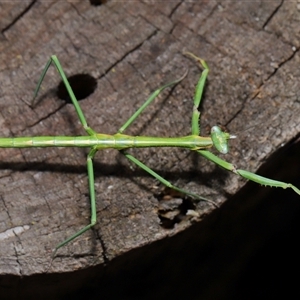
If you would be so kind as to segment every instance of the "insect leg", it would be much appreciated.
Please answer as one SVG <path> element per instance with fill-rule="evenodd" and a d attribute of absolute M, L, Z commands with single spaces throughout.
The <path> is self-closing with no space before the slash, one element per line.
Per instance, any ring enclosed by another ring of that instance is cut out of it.
<path fill-rule="evenodd" d="M 182 77 L 167 84 L 166 84 L 155 91 L 154 91 L 142 106 L 132 115 L 118 131 L 118 133 L 123 133 L 124 130 L 129 127 L 144 110 L 162 91 L 168 87 L 169 87 L 178 83 L 183 80 L 186 75 L 187 75 L 187 70 L 184 75 Z"/>
<path fill-rule="evenodd" d="M 210 200 L 198 195 L 185 190 L 177 187 L 175 186 L 148 167 L 143 163 L 130 154 L 124 151 L 119 151 L 123 154 L 132 162 L 138 166 L 151 175 L 163 184 L 168 187 L 185 194 L 191 197 L 196 199 L 205 201 L 210 203 L 217 207 L 217 204 Z"/>
<path fill-rule="evenodd" d="M 202 59 L 189 52 L 187 52 L 183 54 L 190 56 L 199 62 L 199 63 L 203 68 L 204 69 L 196 86 L 196 88 L 194 98 L 194 102 L 192 118 L 192 135 L 200 135 L 200 126 L 199 121 L 200 117 L 200 113 L 198 109 L 202 98 L 205 83 L 208 75 L 209 69 L 207 63 Z"/>
<path fill-rule="evenodd" d="M 95 190 L 94 183 L 94 178 L 93 161 L 92 161 L 97 151 L 97 149 L 96 148 L 92 148 L 89 153 L 87 157 L 87 168 L 88 172 L 89 190 L 90 194 L 91 212 L 91 219 L 90 224 L 86 226 L 68 238 L 58 245 L 56 247 L 53 252 L 52 257 L 54 257 L 58 249 L 64 246 L 76 238 L 84 233 L 96 224 L 96 217 L 97 219 L 96 210 Z"/>
<path fill-rule="evenodd" d="M 86 131 L 89 135 L 96 135 L 95 131 L 91 129 L 88 125 L 84 115 L 80 106 L 77 99 L 76 98 L 67 78 L 59 61 L 56 55 L 52 55 L 46 65 L 38 82 L 37 86 L 35 90 L 33 100 L 37 95 L 39 90 L 42 82 L 52 62 L 54 64 L 67 90 L 71 100 L 75 108 L 77 114 L 81 123 Z"/>
<path fill-rule="evenodd" d="M 196 150 L 197 152 L 209 160 L 229 171 L 231 171 L 236 174 L 237 174 L 246 179 L 260 184 L 263 185 L 273 187 L 279 187 L 284 189 L 287 188 L 292 188 L 296 193 L 300 195 L 300 190 L 292 184 L 279 181 L 267 178 L 248 171 L 240 169 L 236 169 L 234 165 L 225 161 L 225 160 L 221 159 L 210 152 L 206 150 Z"/>

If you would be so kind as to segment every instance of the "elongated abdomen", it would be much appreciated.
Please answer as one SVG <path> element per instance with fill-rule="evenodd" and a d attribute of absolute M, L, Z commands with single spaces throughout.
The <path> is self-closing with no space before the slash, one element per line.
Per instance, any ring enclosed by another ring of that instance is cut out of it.
<path fill-rule="evenodd" d="M 0 138 L 0 148 L 20 148 L 43 147 L 89 147 L 94 146 L 98 144 L 98 138 L 91 136 L 80 136 L 76 137 L 68 136 L 40 136 L 38 137 L 26 137 L 4 138 Z"/>
<path fill-rule="evenodd" d="M 93 136 L 50 136 L 28 137 L 0 138 L 0 148 L 20 148 L 43 147 L 92 147 L 96 146 L 98 150 L 102 149 L 113 148 L 119 150 L 129 148 L 160 147 L 179 147 L 191 149 L 205 149 L 209 148 L 213 145 L 210 137 L 202 137 L 194 135 L 189 136 L 169 138 L 140 136 L 132 136 L 121 134 L 110 135 L 102 134 L 97 134 Z"/>

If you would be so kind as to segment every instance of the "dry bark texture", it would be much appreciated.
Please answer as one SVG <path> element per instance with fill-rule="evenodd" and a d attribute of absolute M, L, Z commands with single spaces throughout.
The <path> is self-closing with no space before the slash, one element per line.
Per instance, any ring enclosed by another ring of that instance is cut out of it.
<path fill-rule="evenodd" d="M 190 51 L 206 60 L 211 70 L 201 109 L 201 134 L 207 136 L 210 127 L 218 123 L 226 125 L 229 131 L 238 134 L 238 139 L 231 142 L 231 153 L 224 158 L 241 168 L 255 172 L 271 153 L 297 136 L 300 130 L 299 120 L 300 106 L 300 34 L 299 29 L 300 3 L 295 1 L 199 1 L 192 3 L 181 1 L 156 2 L 152 1 L 109 1 L 96 7 L 88 1 L 13 1 L 0 3 L 0 112 L 1 136 L 80 135 L 84 133 L 72 106 L 59 99 L 55 91 L 60 79 L 54 68 L 49 70 L 37 104 L 32 108 L 29 104 L 39 76 L 50 55 L 57 54 L 67 75 L 88 74 L 97 79 L 97 88 L 94 93 L 80 103 L 90 126 L 98 132 L 114 134 L 118 129 L 156 88 L 180 76 L 189 68 L 189 76 L 174 89 L 164 92 L 128 130 L 127 134 L 157 136 L 180 136 L 189 134 L 193 92 L 201 71 L 196 63 L 182 55 L 182 51 Z M 69 291 L 73 291 L 93 275 L 93 267 L 101 268 L 97 275 L 103 274 L 104 264 L 110 265 L 112 260 L 124 253 L 172 235 L 190 226 L 193 220 L 186 218 L 172 229 L 161 228 L 159 220 L 157 196 L 164 188 L 148 175 L 133 167 L 115 150 L 100 151 L 95 158 L 95 172 L 98 222 L 95 228 L 60 250 L 49 270 L 51 250 L 60 242 L 89 223 L 90 216 L 86 166 L 86 149 L 48 148 L 44 149 L 1 149 L 0 154 L 0 269 L 2 291 L 14 291 L 9 297 L 34 290 L 34 279 L 28 275 L 69 272 L 87 268 L 80 283 L 72 277 L 61 277 L 54 282 L 61 282 L 61 290 L 55 293 L 52 285 L 39 278 L 40 291 L 47 283 L 56 298 Z M 218 168 L 198 155 L 181 149 L 145 149 L 132 152 L 150 167 L 177 185 L 204 196 L 221 204 L 245 183 L 240 178 Z M 209 203 L 201 202 L 194 205 L 201 218 L 214 209 Z M 31 283 L 24 288 L 24 278 Z"/>

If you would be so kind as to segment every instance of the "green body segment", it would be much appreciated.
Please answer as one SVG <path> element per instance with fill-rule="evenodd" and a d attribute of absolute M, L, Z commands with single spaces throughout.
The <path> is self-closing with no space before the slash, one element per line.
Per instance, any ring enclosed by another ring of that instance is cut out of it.
<path fill-rule="evenodd" d="M 211 148 L 213 144 L 210 137 L 202 137 L 193 135 L 173 138 L 152 137 L 142 136 L 131 136 L 118 133 L 114 135 L 98 134 L 90 136 L 50 136 L 28 137 L 0 138 L 0 148 L 19 148 L 42 147 L 96 147 L 96 149 L 103 149 L 112 148 L 120 150 L 129 148 L 158 147 L 180 147 L 194 150 Z"/>

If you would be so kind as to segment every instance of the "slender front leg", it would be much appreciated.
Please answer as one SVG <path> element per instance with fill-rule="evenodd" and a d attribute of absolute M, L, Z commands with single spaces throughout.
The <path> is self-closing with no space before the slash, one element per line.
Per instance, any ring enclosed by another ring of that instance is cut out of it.
<path fill-rule="evenodd" d="M 189 192 L 183 189 L 179 188 L 175 186 L 148 167 L 143 163 L 130 154 L 124 151 L 119 151 L 123 154 L 132 162 L 138 166 L 151 175 L 163 184 L 168 187 L 183 193 L 191 197 L 196 199 L 205 201 L 210 203 L 216 207 L 218 207 L 218 205 L 212 201 L 196 194 Z"/>
<path fill-rule="evenodd" d="M 58 245 L 56 247 L 53 252 L 52 257 L 53 258 L 55 257 L 57 250 L 70 242 L 76 238 L 84 233 L 96 224 L 96 218 L 97 220 L 96 211 L 96 206 L 95 193 L 94 180 L 93 159 L 98 149 L 94 148 L 89 152 L 89 153 L 87 157 L 87 169 L 88 173 L 89 189 L 90 194 L 91 212 L 91 219 L 90 224 L 86 226 L 64 241 Z"/>
<path fill-rule="evenodd" d="M 210 152 L 206 150 L 196 150 L 196 151 L 209 160 L 213 162 L 223 168 L 236 174 L 237 174 L 246 179 L 257 183 L 263 185 L 273 187 L 279 187 L 284 189 L 287 188 L 292 188 L 296 193 L 300 195 L 300 190 L 292 184 L 279 181 L 267 178 L 248 171 L 240 169 L 236 169 L 234 165 L 216 156 Z"/>
<path fill-rule="evenodd" d="M 183 80 L 186 75 L 187 75 L 188 71 L 186 71 L 184 75 L 180 78 L 161 87 L 152 93 L 151 95 L 141 107 L 132 115 L 118 131 L 118 133 L 123 133 L 123 131 L 131 125 L 135 120 L 144 110 L 162 91 L 168 87 L 169 87 L 178 83 Z"/>
<path fill-rule="evenodd" d="M 186 52 L 185 55 L 188 55 L 195 59 L 204 69 L 197 84 L 194 97 L 194 104 L 192 116 L 192 135 L 200 135 L 200 126 L 199 121 L 200 117 L 200 113 L 198 109 L 201 101 L 205 83 L 208 75 L 209 69 L 207 63 L 202 59 L 189 52 Z"/>
<path fill-rule="evenodd" d="M 39 80 L 36 88 L 34 94 L 34 98 L 36 97 L 40 88 L 42 82 L 52 62 L 55 66 L 67 90 L 71 100 L 74 106 L 79 119 L 85 130 L 89 135 L 94 135 L 97 133 L 89 127 L 86 120 L 81 108 L 76 98 L 67 78 L 59 61 L 56 55 L 52 55 L 46 65 Z"/>

